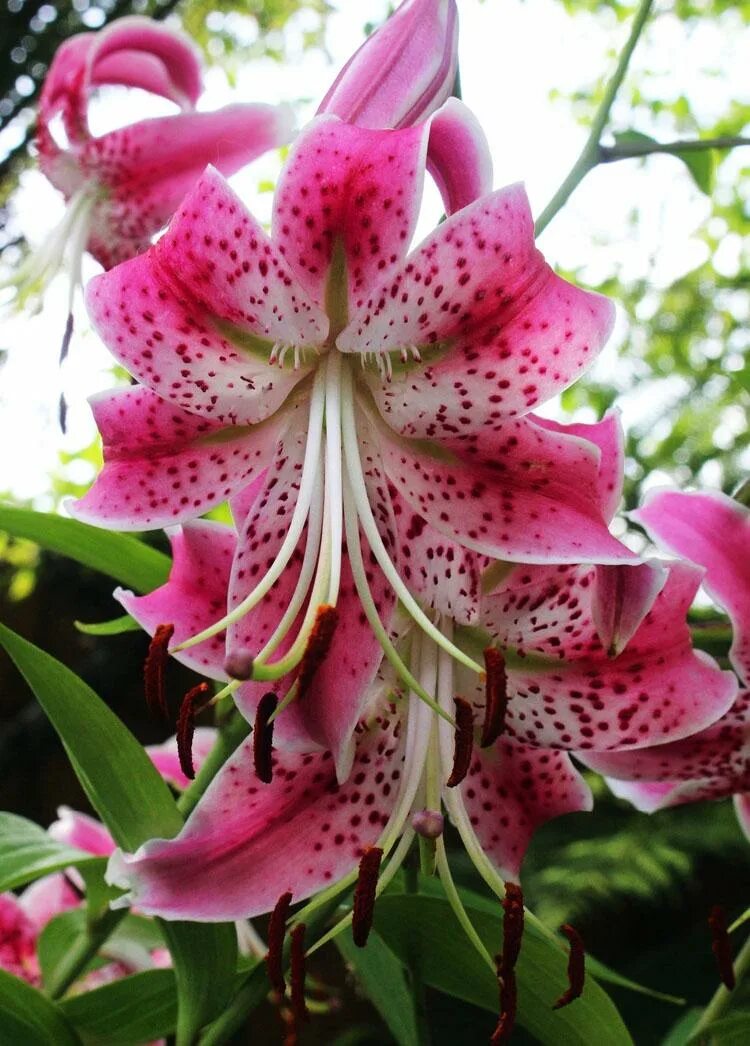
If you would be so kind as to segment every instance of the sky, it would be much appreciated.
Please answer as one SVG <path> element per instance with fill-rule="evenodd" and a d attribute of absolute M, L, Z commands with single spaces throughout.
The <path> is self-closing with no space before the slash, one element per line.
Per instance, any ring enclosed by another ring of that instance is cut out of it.
<path fill-rule="evenodd" d="M 614 18 L 568 17 L 560 0 L 459 0 L 461 75 L 464 101 L 475 111 L 488 136 L 495 165 L 495 186 L 524 181 L 535 213 L 539 214 L 564 178 L 585 140 L 585 128 L 578 125 L 564 96 L 589 89 L 598 77 L 611 71 L 629 30 Z M 91 443 L 95 430 L 85 398 L 112 385 L 110 358 L 88 326 L 82 302 L 76 302 L 76 331 L 68 360 L 60 373 L 57 357 L 66 315 L 67 282 L 62 276 L 54 282 L 37 317 L 1 315 L 0 349 L 7 350 L 0 376 L 0 489 L 41 509 L 49 507 L 49 475 L 59 468 L 59 451 L 72 454 Z M 704 260 L 705 247 L 696 235 L 710 208 L 678 160 L 656 156 L 644 167 L 636 162 L 616 163 L 592 172 L 538 243 L 553 266 L 578 270 L 593 282 L 614 269 L 627 281 L 647 273 L 655 285 L 665 285 Z M 750 85 L 746 76 L 747 35 L 741 31 L 721 33 L 713 23 L 688 32 L 662 3 L 633 61 L 632 69 L 645 68 L 664 97 L 686 93 L 707 125 L 726 109 L 729 96 L 750 103 Z M 312 114 L 339 67 L 362 40 L 362 24 L 381 21 L 388 5 L 382 0 L 338 1 L 338 11 L 330 18 L 326 41 L 328 55 L 301 52 L 307 17 L 297 18 L 288 35 L 293 59 L 282 66 L 268 59 L 243 66 L 232 89 L 220 69 L 209 69 L 200 109 L 212 109 L 233 101 L 290 101 L 301 126 Z M 31 243 L 38 243 L 64 212 L 60 198 L 39 173 L 29 170 L 15 199 L 20 224 Z M 252 164 L 231 181 L 253 212 L 264 221 L 270 216 L 272 194 L 258 192 L 259 183 L 277 177 L 280 161 L 275 153 Z M 154 100 L 111 91 L 94 112 L 93 127 L 98 132 L 141 115 L 157 115 Z M 620 309 L 615 335 L 596 366 L 604 372 L 611 370 L 628 318 Z M 431 229 L 441 210 L 435 190 L 427 191 L 417 239 Z M 738 264 L 739 244 L 728 236 L 715 265 L 728 271 Z M 66 467 L 66 474 L 77 483 L 93 479 L 93 466 L 80 460 Z M 620 401 L 625 425 L 637 422 L 642 404 L 635 395 Z M 59 433 L 57 407 L 61 387 L 70 405 L 67 435 Z M 635 241 L 628 217 L 636 203 L 644 215 Z M 732 178 L 733 159 L 723 166 L 724 178 Z M 612 116 L 617 124 L 626 111 L 615 106 Z M 545 412 L 563 418 L 554 402 Z M 91 261 L 84 270 L 90 276 L 99 268 Z M 637 128 L 656 134 L 659 128 Z"/>

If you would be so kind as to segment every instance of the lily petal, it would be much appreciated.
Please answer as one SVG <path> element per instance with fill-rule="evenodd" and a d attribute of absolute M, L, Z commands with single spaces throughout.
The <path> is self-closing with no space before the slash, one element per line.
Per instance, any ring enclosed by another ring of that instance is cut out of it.
<path fill-rule="evenodd" d="M 57 820 L 48 827 L 48 834 L 55 841 L 97 856 L 108 856 L 114 850 L 114 843 L 110 834 L 101 822 L 85 814 L 66 806 L 60 806 L 57 811 Z"/>
<path fill-rule="evenodd" d="M 169 531 L 173 560 L 168 582 L 144 597 L 119 588 L 115 590 L 114 596 L 151 636 L 160 623 L 172 623 L 175 629 L 173 641 L 175 645 L 213 624 L 226 613 L 226 597 L 232 561 L 236 546 L 236 537 L 231 528 L 215 522 L 198 520 Z M 183 664 L 210 678 L 224 681 L 225 632 L 175 655 Z"/>
<path fill-rule="evenodd" d="M 655 491 L 648 494 L 642 507 L 630 516 L 645 527 L 650 535 L 660 546 L 677 555 L 689 559 L 705 568 L 704 586 L 711 597 L 726 610 L 732 622 L 734 637 L 730 654 L 733 665 L 746 683 L 750 683 L 750 528 L 750 510 L 727 496 L 718 492 L 684 493 L 673 491 Z"/>
<path fill-rule="evenodd" d="M 106 269 L 148 248 L 150 237 L 167 223 L 187 192 L 194 186 L 207 165 L 212 165 L 225 175 L 229 176 L 268 150 L 285 144 L 291 137 L 293 122 L 291 112 L 287 107 L 258 104 L 234 104 L 212 112 L 186 113 L 141 121 L 88 141 L 78 157 L 81 172 L 104 187 L 104 195 L 93 211 L 89 248 Z"/>
<path fill-rule="evenodd" d="M 452 214 L 490 192 L 492 188 L 493 168 L 489 145 L 481 125 L 470 109 L 457 99 L 451 98 L 439 109 L 430 122 L 427 158 L 427 169 L 434 179 L 441 194 L 447 214 Z"/>
<path fill-rule="evenodd" d="M 55 873 L 43 877 L 30 884 L 23 892 L 18 900 L 22 910 L 34 925 L 37 933 L 41 933 L 51 919 L 67 911 L 80 907 L 81 898 L 63 873 Z M 0 967 L 5 968 L 1 960 Z"/>
<path fill-rule="evenodd" d="M 318 112 L 334 114 L 349 123 L 369 128 L 409 127 L 423 120 L 447 98 L 453 87 L 457 70 L 458 18 L 455 0 L 405 0 L 387 21 L 367 39 L 348 61 L 323 99 Z"/>
<path fill-rule="evenodd" d="M 461 796 L 471 824 L 484 852 L 491 858 L 504 880 L 518 881 L 521 865 L 532 836 L 539 826 L 552 818 L 568 813 L 592 810 L 593 798 L 587 784 L 564 752 L 527 747 L 508 739 L 501 739 L 490 748 L 476 751 L 469 773 L 461 786 Z"/>
<path fill-rule="evenodd" d="M 97 394 L 90 402 L 104 445 L 104 467 L 85 496 L 67 508 L 78 519 L 121 530 L 147 530 L 169 525 L 197 516 L 238 491 L 267 467 L 286 419 L 278 416 L 260 425 L 223 430 L 218 422 L 185 412 L 144 387 L 134 387 Z"/>
<path fill-rule="evenodd" d="M 468 446 L 455 436 L 442 452 L 418 442 L 398 439 L 382 425 L 380 429 L 381 450 L 386 473 L 405 501 L 438 531 L 472 550 L 499 559 L 532 563 L 593 561 L 602 563 L 639 562 L 637 557 L 610 535 L 599 508 L 599 452 L 594 445 L 571 435 L 550 432 L 528 418 L 511 419 L 472 438 Z"/>
<path fill-rule="evenodd" d="M 596 570 L 592 592 L 592 616 L 599 639 L 610 656 L 616 656 L 623 651 L 647 614 L 651 609 L 657 596 L 667 581 L 668 571 L 656 561 L 635 565 L 599 566 Z"/>
<path fill-rule="evenodd" d="M 398 432 L 422 438 L 495 426 L 500 417 L 527 412 L 574 381 L 592 362 L 609 336 L 614 318 L 613 306 L 607 299 L 569 284 L 554 274 L 534 245 L 532 216 L 524 189 L 518 184 L 486 196 L 451 216 L 409 256 L 405 265 L 369 294 L 336 341 L 342 352 L 380 352 L 418 347 L 423 361 L 395 367 L 392 381 L 379 383 L 373 371 L 370 383 L 381 413 Z"/>
<path fill-rule="evenodd" d="M 351 777 L 345 786 L 337 785 L 331 753 L 275 753 L 272 782 L 264 785 L 253 776 L 252 740 L 244 742 L 224 765 L 175 839 L 149 841 L 133 856 L 116 853 L 110 861 L 107 880 L 131 891 L 130 897 L 141 911 L 171 919 L 210 921 L 246 918 L 271 910 L 282 893 L 290 890 L 296 902 L 331 884 L 356 867 L 364 849 L 376 841 L 394 805 L 403 759 L 398 720 L 381 720 L 360 736 Z"/>
<path fill-rule="evenodd" d="M 363 304 L 368 289 L 400 264 L 405 255 L 414 232 L 422 193 L 428 125 L 396 131 L 373 131 L 345 124 L 330 115 L 316 118 L 295 141 L 277 186 L 273 219 L 273 238 L 301 283 L 316 302 L 324 305 L 338 244 L 342 249 L 346 272 L 332 278 L 341 280 L 342 300 L 334 306 L 345 324 L 347 313 Z"/>
<path fill-rule="evenodd" d="M 552 432 L 558 432 L 578 437 L 596 445 L 600 449 L 599 475 L 600 509 L 605 520 L 610 523 L 616 513 L 622 498 L 624 478 L 625 440 L 619 411 L 615 409 L 606 413 L 600 421 L 595 423 L 562 423 L 536 415 L 532 416 L 535 424 Z"/>
<path fill-rule="evenodd" d="M 535 746 L 587 751 L 609 751 L 622 748 L 636 749 L 686 737 L 715 722 L 731 705 L 737 693 L 733 673 L 720 671 L 713 660 L 701 651 L 693 651 L 686 615 L 701 579 L 701 573 L 685 563 L 671 563 L 668 580 L 624 652 L 615 658 L 608 658 L 595 632 L 590 606 L 592 571 L 519 567 L 486 602 L 486 625 L 502 647 L 518 655 L 506 660 L 509 695 L 507 722 L 509 733 L 520 742 Z"/>
<path fill-rule="evenodd" d="M 304 373 L 271 366 L 250 339 L 242 340 L 238 331 L 223 332 L 195 299 L 169 276 L 153 249 L 89 281 L 86 297 L 89 314 L 99 334 L 116 359 L 146 386 L 184 410 L 225 425 L 255 424 L 277 411 Z"/>

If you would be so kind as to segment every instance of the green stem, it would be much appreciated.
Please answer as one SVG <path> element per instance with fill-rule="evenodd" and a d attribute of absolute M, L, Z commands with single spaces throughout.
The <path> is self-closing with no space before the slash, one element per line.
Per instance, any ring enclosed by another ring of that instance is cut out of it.
<path fill-rule="evenodd" d="M 711 1042 L 710 1031 L 710 1026 L 721 1017 L 731 1000 L 733 994 L 722 984 L 717 990 L 705 1009 L 700 1019 L 690 1035 L 690 1042 L 707 1046 Z M 734 961 L 735 978 L 738 986 L 750 971 L 750 936 L 748 938 Z"/>
<path fill-rule="evenodd" d="M 636 13 L 629 38 L 620 56 L 614 73 L 606 88 L 604 97 L 594 117 L 589 135 L 581 153 L 562 184 L 536 222 L 535 230 L 537 237 L 561 209 L 586 175 L 599 162 L 601 149 L 600 143 L 602 134 L 608 121 L 610 112 L 618 91 L 624 79 L 629 63 L 653 4 L 653 0 L 642 0 Z"/>
<path fill-rule="evenodd" d="M 54 999 L 61 998 L 94 958 L 99 950 L 127 913 L 127 910 L 106 910 L 101 916 L 91 922 L 82 936 L 74 945 L 56 969 L 47 986 L 49 995 Z"/>
<path fill-rule="evenodd" d="M 186 817 L 190 814 L 223 764 L 233 753 L 249 732 L 249 725 L 239 713 L 235 713 L 220 730 L 218 738 L 194 780 L 177 801 L 180 812 Z"/>
<path fill-rule="evenodd" d="M 421 961 L 418 950 L 409 949 L 407 966 L 412 993 L 418 1046 L 429 1046 L 431 1040 L 425 987 L 420 966 Z M 413 895 L 419 895 L 419 872 L 418 855 L 416 851 L 412 856 L 412 860 L 405 863 L 405 884 L 406 892 Z"/>
<path fill-rule="evenodd" d="M 610 163 L 625 159 L 643 157 L 659 153 L 672 155 L 699 152 L 711 149 L 725 150 L 737 147 L 750 145 L 750 138 L 739 136 L 720 136 L 720 137 L 683 140 L 665 143 L 651 142 L 637 142 L 617 144 L 613 146 L 600 146 L 598 163 Z"/>

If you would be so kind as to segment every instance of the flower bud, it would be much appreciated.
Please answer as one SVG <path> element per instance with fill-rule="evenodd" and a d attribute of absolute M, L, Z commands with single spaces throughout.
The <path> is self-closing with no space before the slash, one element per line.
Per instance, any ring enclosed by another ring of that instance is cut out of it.
<path fill-rule="evenodd" d="M 455 81 L 457 66 L 458 24 L 456 0 L 405 0 L 394 13 L 350 58 L 321 103 L 318 113 L 332 113 L 350 123 L 369 128 L 395 128 L 411 126 L 425 119 L 449 97 Z"/>

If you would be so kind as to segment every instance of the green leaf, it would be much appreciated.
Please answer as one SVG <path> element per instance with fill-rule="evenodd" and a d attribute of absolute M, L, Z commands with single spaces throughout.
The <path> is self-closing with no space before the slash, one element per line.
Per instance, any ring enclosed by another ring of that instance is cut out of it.
<path fill-rule="evenodd" d="M 174 971 L 169 969 L 154 969 L 131 975 L 85 993 L 74 996 L 60 1003 L 60 1009 L 91 1046 L 112 1046 L 147 1042 L 173 1034 L 177 1021 L 177 1000 Z"/>
<path fill-rule="evenodd" d="M 711 1023 L 705 1030 L 705 1041 L 710 1043 L 710 1046 L 746 1046 L 750 1040 L 750 1012 L 746 1011 L 729 1015 Z M 696 1043 L 704 1041 L 703 1039 L 695 1039 Z"/>
<path fill-rule="evenodd" d="M 634 145 L 648 147 L 648 151 L 643 156 L 661 153 L 674 156 L 685 164 L 698 188 L 707 195 L 711 194 L 715 186 L 715 155 L 713 150 L 709 149 L 696 151 L 690 150 L 678 152 L 666 151 L 661 148 L 661 143 L 650 136 L 636 131 L 628 131 L 614 135 L 616 146 L 622 146 L 626 151 L 628 146 Z"/>
<path fill-rule="evenodd" d="M 352 967 L 368 998 L 379 1012 L 399 1046 L 419 1046 L 419 1038 L 412 994 L 403 964 L 375 930 L 370 932 L 366 948 L 357 948 L 349 934 L 341 934 L 335 940 L 336 945 L 347 963 Z"/>
<path fill-rule="evenodd" d="M 80 1046 L 80 1040 L 58 1007 L 37 990 L 18 978 L 0 970 L 0 1046 Z"/>
<path fill-rule="evenodd" d="M 57 969 L 64 961 L 76 943 L 86 930 L 86 911 L 82 908 L 77 908 L 60 914 L 49 921 L 40 935 L 37 944 L 37 952 L 43 983 L 47 988 L 54 982 Z M 103 960 L 95 960 L 87 965 L 86 971 L 102 964 Z"/>
<path fill-rule="evenodd" d="M 236 930 L 233 924 L 209 924 L 159 921 L 172 956 L 180 1002 L 176 1046 L 188 1046 L 193 1043 L 199 1030 L 224 1011 L 234 989 L 234 974 L 237 958 L 237 943 Z"/>
<path fill-rule="evenodd" d="M 39 826 L 23 818 L 7 813 L 0 813 L 0 893 L 26 884 L 40 877 L 72 865 L 90 864 L 96 860 L 92 855 L 55 841 Z"/>
<path fill-rule="evenodd" d="M 118 844 L 128 851 L 134 851 L 144 841 L 153 837 L 172 837 L 180 831 L 182 820 L 169 789 L 156 770 L 140 744 L 93 690 L 63 664 L 0 624 L 0 641 L 24 676 L 62 740 L 74 770 L 89 799 Z"/>
<path fill-rule="evenodd" d="M 661 1042 L 660 1046 L 686 1046 L 687 1043 L 694 1028 L 701 1016 L 702 1012 L 700 1008 L 694 1007 L 685 1012 L 675 1023 L 665 1037 Z"/>
<path fill-rule="evenodd" d="M 498 990 L 495 976 L 475 950 L 461 928 L 447 901 L 438 897 L 419 895 L 385 895 L 379 899 L 375 914 L 375 927 L 389 947 L 405 963 L 415 948 L 419 949 L 420 973 L 425 983 L 443 992 L 497 1013 Z M 588 977 L 583 995 L 569 1006 L 556 1011 L 551 1007 L 567 986 L 567 957 L 565 952 L 530 925 L 526 931 L 517 967 L 519 1009 L 518 1020 L 541 1044 L 573 1046 L 631 1046 L 632 1040 L 613 1002 L 592 977 Z M 485 946 L 493 955 L 502 948 L 502 919 L 497 910 L 490 913 L 486 904 L 478 905 L 462 893 L 468 914 Z"/>
<path fill-rule="evenodd" d="M 74 621 L 74 625 L 78 631 L 84 634 L 96 636 L 111 636 L 141 630 L 141 626 L 129 615 L 125 615 L 114 619 L 102 622 L 86 623 L 79 621 Z"/>
<path fill-rule="evenodd" d="M 687 1002 L 684 998 L 665 993 L 641 984 L 613 970 L 594 957 L 587 954 L 586 959 L 587 970 L 594 975 L 597 979 L 640 994 L 679 1006 L 683 1006 Z"/>
<path fill-rule="evenodd" d="M 139 592 L 146 592 L 160 586 L 167 580 L 170 564 L 169 557 L 145 544 L 131 535 L 108 531 L 56 515 L 0 504 L 0 528 L 13 536 L 30 540 L 46 549 L 63 555 L 109 576 Z"/>
<path fill-rule="evenodd" d="M 92 690 L 63 664 L 0 624 L 0 641 L 28 682 L 62 740 L 78 778 L 90 800 L 118 844 L 131 853 L 144 841 L 152 837 L 172 838 L 184 823 L 171 793 L 137 740 Z M 236 935 L 232 924 L 165 924 L 165 931 L 174 963 L 180 1001 L 180 1021 L 177 1040 L 179 1046 L 192 1042 L 199 1029 L 216 1015 L 228 999 L 236 963 Z"/>

